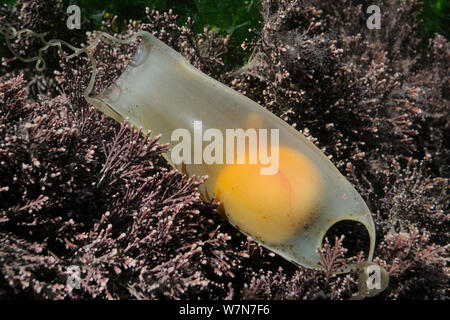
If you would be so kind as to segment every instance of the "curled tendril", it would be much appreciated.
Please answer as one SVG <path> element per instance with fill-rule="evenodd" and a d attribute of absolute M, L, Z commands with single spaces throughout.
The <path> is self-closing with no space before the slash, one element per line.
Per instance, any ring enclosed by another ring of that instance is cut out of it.
<path fill-rule="evenodd" d="M 82 54 L 86 54 L 92 66 L 92 74 L 88 85 L 84 93 L 85 100 L 88 98 L 95 84 L 95 80 L 97 72 L 97 64 L 90 52 L 102 38 L 120 44 L 129 44 L 147 32 L 141 30 L 125 40 L 114 37 L 109 34 L 101 31 L 88 46 L 80 48 L 74 46 L 63 40 L 57 39 L 46 41 L 44 33 L 37 33 L 29 29 L 23 29 L 18 31 L 11 25 L 0 25 L 0 34 L 4 36 L 6 41 L 7 47 L 16 58 L 26 63 L 28 63 L 36 61 L 36 70 L 40 72 L 46 69 L 46 64 L 42 54 L 51 47 L 58 47 L 59 50 L 62 57 L 67 61 Z M 11 43 L 11 41 L 22 34 L 28 34 L 33 37 L 38 39 L 44 44 L 38 51 L 37 56 L 26 58 L 23 57 L 13 49 Z M 66 54 L 62 47 L 64 46 L 74 52 L 69 55 Z"/>

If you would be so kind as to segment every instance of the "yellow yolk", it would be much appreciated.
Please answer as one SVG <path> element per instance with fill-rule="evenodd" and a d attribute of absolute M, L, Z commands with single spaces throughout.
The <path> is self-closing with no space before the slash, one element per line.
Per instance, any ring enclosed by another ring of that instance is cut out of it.
<path fill-rule="evenodd" d="M 315 216 L 321 188 L 321 180 L 317 170 L 314 165 L 308 158 L 293 150 L 285 147 L 279 147 L 279 171 L 274 175 L 261 175 L 260 168 L 268 166 L 260 164 L 229 164 L 221 171 L 216 181 L 215 189 L 216 199 L 221 202 L 221 206 L 230 222 L 242 231 L 259 240 L 270 243 L 280 243 L 291 237 L 299 230 L 306 227 Z"/>

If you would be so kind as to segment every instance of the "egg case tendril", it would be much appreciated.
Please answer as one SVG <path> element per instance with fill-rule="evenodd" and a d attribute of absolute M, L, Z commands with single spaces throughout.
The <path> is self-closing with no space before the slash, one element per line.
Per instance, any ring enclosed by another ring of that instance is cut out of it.
<path fill-rule="evenodd" d="M 97 44 L 103 38 L 119 44 L 130 44 L 145 33 L 144 31 L 137 32 L 127 39 L 120 39 L 112 36 L 105 32 L 100 32 L 88 46 L 80 48 L 74 46 L 64 40 L 56 39 L 52 39 L 46 42 L 44 33 L 37 33 L 29 29 L 22 29 L 18 31 L 10 24 L 0 26 L 0 34 L 5 37 L 7 47 L 14 56 L 22 62 L 29 63 L 36 61 L 36 70 L 40 72 L 46 69 L 45 59 L 43 57 L 43 53 L 52 47 L 58 47 L 61 56 L 67 61 L 72 59 L 84 53 L 88 58 L 92 67 L 92 75 L 84 93 L 85 98 L 89 98 L 90 94 L 94 88 L 97 71 L 97 64 L 90 52 Z M 33 37 L 38 39 L 43 43 L 42 47 L 38 49 L 38 55 L 30 58 L 24 58 L 13 49 L 10 41 L 21 35 L 22 34 L 28 34 Z M 63 45 L 74 52 L 68 56 L 63 49 Z"/>

